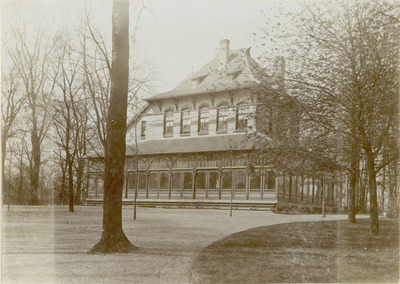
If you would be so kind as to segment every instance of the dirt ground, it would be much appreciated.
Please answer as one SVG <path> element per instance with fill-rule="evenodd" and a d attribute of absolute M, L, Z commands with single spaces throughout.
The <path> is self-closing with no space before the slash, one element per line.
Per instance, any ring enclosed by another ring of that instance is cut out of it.
<path fill-rule="evenodd" d="M 42 207 L 20 206 L 12 206 L 9 212 L 5 206 L 2 210 L 2 276 L 1 283 L 152 283 L 191 283 L 190 267 L 194 258 L 202 248 L 230 234 L 256 227 L 291 222 L 347 219 L 347 215 L 328 215 L 325 219 L 320 215 L 291 215 L 275 214 L 269 211 L 255 211 L 235 210 L 230 218 L 228 210 L 139 208 L 137 212 L 137 220 L 133 221 L 133 207 L 123 207 L 123 227 L 128 239 L 140 250 L 129 254 L 94 255 L 85 253 L 101 238 L 102 206 L 75 206 L 75 213 L 70 213 L 67 206 Z"/>

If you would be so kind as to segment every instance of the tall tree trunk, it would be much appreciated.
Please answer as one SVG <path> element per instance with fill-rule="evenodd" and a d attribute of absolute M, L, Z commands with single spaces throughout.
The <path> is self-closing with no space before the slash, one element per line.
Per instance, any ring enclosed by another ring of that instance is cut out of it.
<path fill-rule="evenodd" d="M 392 198 L 393 202 L 392 207 L 397 217 L 398 215 L 398 210 L 399 212 L 398 203 L 398 184 L 397 180 L 398 176 L 397 169 L 397 160 L 395 160 L 394 162 L 393 160 L 394 166 L 394 183 L 393 200 Z"/>
<path fill-rule="evenodd" d="M 32 171 L 31 176 L 31 194 L 29 204 L 32 205 L 39 205 L 39 199 L 38 195 L 39 181 L 40 166 L 41 160 L 40 139 L 38 135 L 37 131 L 36 119 L 33 119 L 33 129 L 31 135 L 33 163 Z"/>
<path fill-rule="evenodd" d="M 399 209 L 398 210 L 397 193 L 397 160 L 394 160 L 389 166 L 389 195 L 388 210 L 390 214 L 390 216 L 396 216 Z"/>
<path fill-rule="evenodd" d="M 372 153 L 367 153 L 368 163 L 367 163 L 369 178 L 370 201 L 370 233 L 373 235 L 379 235 L 379 230 L 378 209 L 376 183 L 376 182 L 375 159 Z"/>
<path fill-rule="evenodd" d="M 64 165 L 62 165 L 62 180 L 61 184 L 60 199 L 60 205 L 64 205 L 64 198 L 65 184 L 66 174 L 66 170 Z"/>
<path fill-rule="evenodd" d="M 84 188 L 84 186 L 82 186 L 84 181 L 84 168 L 83 159 L 79 158 L 78 159 L 78 166 L 76 170 L 77 179 L 76 186 L 76 191 L 75 195 L 74 204 L 79 204 L 77 203 L 78 201 L 80 205 L 84 198 L 82 195 L 82 188 Z"/>
<path fill-rule="evenodd" d="M 384 212 L 385 208 L 385 190 L 386 182 L 385 184 L 386 176 L 386 166 L 384 166 L 383 169 L 382 179 L 381 190 L 381 212 Z"/>
<path fill-rule="evenodd" d="M 138 248 L 131 244 L 125 235 L 122 228 L 122 198 L 124 178 L 124 172 L 126 148 L 126 129 L 127 107 L 128 84 L 129 62 L 129 2 L 126 0 L 113 0 L 112 31 L 112 62 L 111 85 L 110 104 L 107 125 L 107 140 L 105 152 L 105 180 L 103 210 L 103 229 L 101 239 L 89 252 L 113 253 L 122 252 L 129 252 Z"/>
<path fill-rule="evenodd" d="M 358 150 L 357 143 L 357 142 L 353 137 L 352 145 L 352 149 L 350 171 L 350 186 L 348 189 L 348 221 L 352 223 L 356 223 L 356 208 L 355 204 L 356 204 L 355 194 L 357 179 L 358 166 L 357 159 L 358 155 L 356 154 Z"/>
<path fill-rule="evenodd" d="M 3 133 L 3 135 L 1 139 L 1 148 L 2 146 L 1 152 L 2 157 L 1 155 L 2 162 L 1 160 L 2 174 L 2 189 L 4 190 L 6 188 L 5 175 L 5 162 L 6 148 L 6 144 L 7 140 L 5 138 Z M 3 198 L 2 203 L 4 203 L 4 199 Z"/>
<path fill-rule="evenodd" d="M 67 151 L 68 174 L 68 178 L 69 198 L 69 212 L 74 212 L 74 199 L 73 180 L 73 167 L 70 155 Z"/>

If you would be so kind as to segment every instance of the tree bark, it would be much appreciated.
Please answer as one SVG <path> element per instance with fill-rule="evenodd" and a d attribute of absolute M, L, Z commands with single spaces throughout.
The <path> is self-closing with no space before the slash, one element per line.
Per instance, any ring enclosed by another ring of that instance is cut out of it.
<path fill-rule="evenodd" d="M 381 211 L 384 212 L 385 210 L 385 190 L 386 182 L 385 184 L 386 176 L 386 166 L 384 166 L 383 169 L 382 179 L 381 192 Z"/>
<path fill-rule="evenodd" d="M 39 181 L 40 166 L 41 160 L 40 139 L 37 132 L 37 127 L 36 120 L 34 114 L 33 115 L 33 129 L 31 135 L 33 163 L 31 178 L 31 193 L 29 201 L 30 206 L 31 205 L 39 205 L 39 199 L 38 195 Z"/>
<path fill-rule="evenodd" d="M 368 163 L 369 184 L 370 196 L 370 233 L 373 235 L 379 235 L 379 230 L 378 209 L 376 183 L 376 182 L 375 159 L 372 153 L 367 153 Z"/>
<path fill-rule="evenodd" d="M 355 194 L 357 179 L 358 166 L 357 159 L 358 155 L 356 154 L 358 150 L 357 143 L 353 137 L 352 145 L 352 149 L 350 169 L 350 186 L 348 189 L 348 221 L 352 223 L 356 223 L 356 217 Z"/>
<path fill-rule="evenodd" d="M 70 155 L 67 151 L 67 156 L 68 156 L 67 160 L 68 164 L 68 172 L 69 186 L 68 184 L 69 192 L 69 212 L 74 212 L 74 197 L 73 178 L 73 167 Z"/>
<path fill-rule="evenodd" d="M 110 104 L 107 125 L 107 140 L 105 152 L 105 181 L 103 209 L 103 229 L 101 239 L 89 252 L 99 252 L 106 253 L 129 252 L 138 248 L 132 245 L 125 235 L 122 228 L 122 198 L 124 178 L 124 172 L 126 148 L 126 129 L 127 107 L 128 84 L 129 62 L 129 2 L 126 0 L 123 1 L 113 0 L 112 33 L 112 62 L 111 85 Z"/>

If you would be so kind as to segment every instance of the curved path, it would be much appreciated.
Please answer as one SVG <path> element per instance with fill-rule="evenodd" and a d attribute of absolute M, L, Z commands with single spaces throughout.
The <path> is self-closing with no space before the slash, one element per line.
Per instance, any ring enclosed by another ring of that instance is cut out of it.
<path fill-rule="evenodd" d="M 256 227 L 290 222 L 335 220 L 346 219 L 347 215 L 328 215 L 325 219 L 320 215 L 291 215 L 275 214 L 269 211 L 254 211 L 234 210 L 231 218 L 228 210 L 164 209 L 154 209 L 138 208 L 137 220 L 132 221 L 133 211 L 132 207 L 123 207 L 123 224 L 125 233 L 132 243 L 140 248 L 135 254 L 94 255 L 86 254 L 86 250 L 91 248 L 101 237 L 102 207 L 76 207 L 76 212 L 69 214 L 67 206 L 49 207 L 24 207 L 12 207 L 9 213 L 3 207 L 3 260 L 2 282 L 7 283 L 169 283 L 190 283 L 190 270 L 193 260 L 202 248 L 230 234 Z"/>

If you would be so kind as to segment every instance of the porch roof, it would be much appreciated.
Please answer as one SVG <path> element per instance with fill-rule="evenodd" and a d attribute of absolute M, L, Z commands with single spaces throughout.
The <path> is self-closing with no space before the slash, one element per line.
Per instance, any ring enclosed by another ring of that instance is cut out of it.
<path fill-rule="evenodd" d="M 245 139 L 245 134 L 232 134 L 230 135 L 195 137 L 166 138 L 162 140 L 143 140 L 138 142 L 138 155 L 157 154 L 188 153 L 199 152 L 228 151 L 226 150 L 248 150 L 253 148 L 253 142 L 249 140 Z M 127 145 L 126 155 L 135 155 L 135 145 L 132 144 Z"/>

